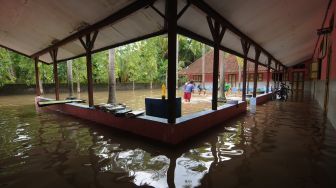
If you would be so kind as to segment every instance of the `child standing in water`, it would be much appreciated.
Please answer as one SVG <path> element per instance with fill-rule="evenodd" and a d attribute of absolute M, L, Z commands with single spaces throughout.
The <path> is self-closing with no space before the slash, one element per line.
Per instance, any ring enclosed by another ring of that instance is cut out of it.
<path fill-rule="evenodd" d="M 184 93 L 183 98 L 185 101 L 185 103 L 187 99 L 186 88 L 186 87 L 189 83 L 189 81 L 185 83 L 183 87 L 183 89 Z"/>
<path fill-rule="evenodd" d="M 199 95 L 201 95 L 202 92 L 204 96 L 206 93 L 206 88 L 201 85 L 201 83 L 197 85 L 197 87 Z"/>
<path fill-rule="evenodd" d="M 190 102 L 191 96 L 191 94 L 194 90 L 194 82 L 192 81 L 191 80 L 188 84 L 187 82 L 184 88 L 184 96 L 185 102 Z"/>

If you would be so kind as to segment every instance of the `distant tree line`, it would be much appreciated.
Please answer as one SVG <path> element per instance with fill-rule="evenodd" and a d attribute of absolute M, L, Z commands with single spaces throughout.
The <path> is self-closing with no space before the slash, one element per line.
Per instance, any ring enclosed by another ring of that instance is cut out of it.
<path fill-rule="evenodd" d="M 133 82 L 150 83 L 155 82 L 164 83 L 166 79 L 167 63 L 168 52 L 167 48 L 168 42 L 167 37 L 163 36 L 159 36 L 127 45 L 115 48 L 115 77 L 118 82 Z M 0 87 L 6 84 L 24 84 L 28 85 L 35 84 L 34 67 L 34 63 L 32 59 L 26 57 L 3 48 L 0 48 Z M 179 55 L 178 69 L 181 69 L 189 65 L 194 61 L 202 56 L 202 44 L 194 40 L 179 35 Z M 108 83 L 108 51 L 104 51 L 93 54 L 93 75 L 94 83 Z M 84 56 L 73 60 L 72 64 L 74 82 L 79 84 L 87 82 L 86 71 L 86 61 Z M 41 83 L 53 83 L 53 69 L 52 65 L 47 65 L 40 63 L 39 66 Z M 62 62 L 58 66 L 58 70 L 60 83 L 67 83 L 67 64 Z M 206 52 L 210 50 L 210 47 L 206 46 Z"/>

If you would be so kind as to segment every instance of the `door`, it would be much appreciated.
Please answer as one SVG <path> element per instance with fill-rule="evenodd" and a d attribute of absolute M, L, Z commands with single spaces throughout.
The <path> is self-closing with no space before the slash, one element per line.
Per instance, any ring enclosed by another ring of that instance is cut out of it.
<path fill-rule="evenodd" d="M 303 71 L 299 71 L 297 72 L 293 72 L 293 82 L 292 89 L 296 91 L 303 91 L 304 87 L 304 73 Z"/>

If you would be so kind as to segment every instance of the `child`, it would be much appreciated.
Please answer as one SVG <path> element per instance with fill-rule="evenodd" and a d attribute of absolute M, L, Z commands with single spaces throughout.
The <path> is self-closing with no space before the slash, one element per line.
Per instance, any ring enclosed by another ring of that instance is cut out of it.
<path fill-rule="evenodd" d="M 198 84 L 197 87 L 199 95 L 202 93 L 202 88 L 201 84 Z"/>
<path fill-rule="evenodd" d="M 185 102 L 190 102 L 191 96 L 191 94 L 194 90 L 194 83 L 195 82 L 191 81 L 186 85 L 185 84 L 184 95 Z"/>

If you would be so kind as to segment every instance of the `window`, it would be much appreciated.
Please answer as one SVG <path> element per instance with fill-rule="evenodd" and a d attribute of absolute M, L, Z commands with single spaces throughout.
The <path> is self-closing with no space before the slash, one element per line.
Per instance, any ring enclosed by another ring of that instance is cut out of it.
<path fill-rule="evenodd" d="M 202 82 L 202 75 L 193 75 L 192 78 L 192 80 L 198 82 Z"/>
<path fill-rule="evenodd" d="M 321 62 L 317 61 L 315 61 L 311 64 L 310 69 L 310 78 L 314 80 L 320 79 L 321 71 Z"/>
<path fill-rule="evenodd" d="M 248 79 L 250 82 L 254 82 L 254 73 L 249 73 L 248 75 Z M 258 73 L 258 77 L 257 80 L 259 81 L 263 81 L 263 73 Z"/>
<path fill-rule="evenodd" d="M 258 81 L 263 81 L 263 73 L 258 73 Z"/>
<path fill-rule="evenodd" d="M 248 81 L 254 81 L 254 73 L 249 73 L 248 76 Z"/>

